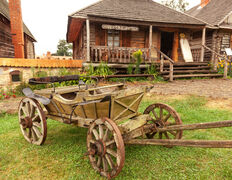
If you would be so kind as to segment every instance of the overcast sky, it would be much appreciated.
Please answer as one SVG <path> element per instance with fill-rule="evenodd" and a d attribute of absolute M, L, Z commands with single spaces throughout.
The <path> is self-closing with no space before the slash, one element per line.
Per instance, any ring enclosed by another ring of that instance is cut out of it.
<path fill-rule="evenodd" d="M 56 52 L 57 43 L 61 39 L 66 39 L 67 25 L 68 15 L 69 15 L 78 10 L 98 1 L 99 0 L 21 0 L 23 17 L 24 22 L 28 27 L 38 42 L 35 45 L 36 55 L 41 55 L 49 51 L 53 53 Z M 185 0 L 190 3 L 189 8 L 200 3 L 200 0 Z M 162 0 L 154 0 L 159 2 Z"/>

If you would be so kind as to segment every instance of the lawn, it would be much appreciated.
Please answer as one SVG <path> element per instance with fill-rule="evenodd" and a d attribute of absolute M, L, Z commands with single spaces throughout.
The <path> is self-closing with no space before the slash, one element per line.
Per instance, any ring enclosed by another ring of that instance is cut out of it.
<path fill-rule="evenodd" d="M 103 179 L 91 167 L 88 159 L 84 154 L 86 151 L 86 139 L 87 129 L 79 128 L 63 124 L 48 119 L 48 134 L 46 142 L 43 146 L 37 146 L 29 144 L 24 139 L 20 131 L 18 124 L 17 115 L 12 115 L 2 114 L 0 118 L 0 179 L 94 179 Z M 116 179 L 182 179 L 232 179 L 232 149 L 214 149 L 192 148 L 179 147 L 167 148 L 160 146 L 145 146 L 131 145 L 126 147 L 126 158 L 124 167 L 122 171 Z M 151 97 L 144 100 L 141 105 L 140 111 L 142 112 L 149 104 L 156 102 L 161 102 L 166 103 L 174 107 L 179 113 L 184 124 L 193 123 L 219 121 L 232 119 L 232 111 L 228 111 L 217 109 L 209 108 L 205 105 L 209 100 L 204 98 L 189 96 L 182 98 Z M 220 129 L 191 131 L 185 131 L 183 135 L 183 139 L 224 139 L 228 140 L 232 139 L 232 128 L 224 128 Z"/>

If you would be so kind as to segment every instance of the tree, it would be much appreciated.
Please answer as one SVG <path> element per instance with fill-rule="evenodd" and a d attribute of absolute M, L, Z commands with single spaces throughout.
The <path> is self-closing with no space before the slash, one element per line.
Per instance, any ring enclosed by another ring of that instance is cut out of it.
<path fill-rule="evenodd" d="M 72 51 L 73 47 L 72 44 L 66 42 L 66 40 L 59 40 L 57 47 L 57 50 L 56 55 L 59 56 L 72 56 Z"/>
<path fill-rule="evenodd" d="M 179 11 L 185 12 L 187 7 L 188 7 L 189 3 L 184 0 L 166 0 L 162 1 L 162 5 L 163 3 L 164 5 L 176 10 Z"/>

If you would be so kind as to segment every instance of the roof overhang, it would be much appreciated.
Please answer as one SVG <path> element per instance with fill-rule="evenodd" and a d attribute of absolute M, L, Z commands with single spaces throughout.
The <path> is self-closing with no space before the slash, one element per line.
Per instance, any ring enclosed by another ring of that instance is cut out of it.
<path fill-rule="evenodd" d="M 68 43 L 74 42 L 77 38 L 82 28 L 83 24 L 85 20 L 84 18 L 74 18 L 69 16 L 68 19 L 68 24 L 66 38 Z"/>

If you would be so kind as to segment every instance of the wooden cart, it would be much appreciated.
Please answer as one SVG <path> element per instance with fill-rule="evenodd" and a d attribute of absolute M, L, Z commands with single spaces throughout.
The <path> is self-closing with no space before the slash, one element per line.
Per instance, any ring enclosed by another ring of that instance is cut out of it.
<path fill-rule="evenodd" d="M 137 112 L 145 92 L 150 89 L 146 87 L 141 87 L 134 89 L 126 89 L 123 84 L 119 84 L 99 87 L 89 87 L 82 82 L 78 86 L 44 89 L 33 92 L 28 88 L 22 90 L 26 96 L 19 104 L 19 121 L 21 130 L 26 140 L 30 143 L 38 145 L 42 145 L 45 141 L 47 133 L 47 126 L 46 119 L 48 118 L 59 121 L 63 123 L 70 124 L 80 127 L 88 128 L 87 141 L 88 156 L 92 167 L 103 176 L 110 178 L 116 177 L 122 169 L 125 161 L 125 151 L 124 144 L 141 144 L 162 145 L 167 147 L 178 146 L 207 147 L 215 147 L 219 148 L 226 147 L 232 148 L 232 141 L 219 141 L 179 140 L 182 138 L 183 130 L 203 129 L 232 126 L 232 121 L 226 121 L 220 122 L 183 125 L 180 117 L 176 111 L 171 107 L 165 104 L 158 103 L 150 105 L 146 108 L 143 114 Z M 30 79 L 29 83 L 33 84 L 52 83 L 73 80 L 79 80 L 79 76 L 66 76 L 64 77 L 53 77 Z"/>

